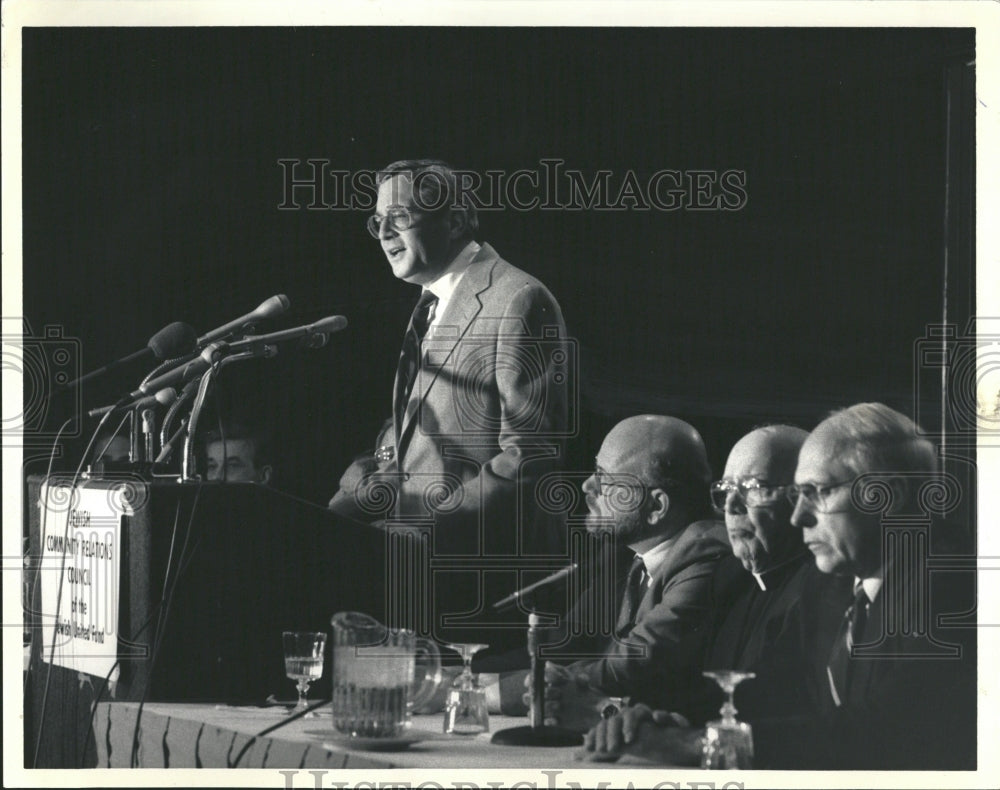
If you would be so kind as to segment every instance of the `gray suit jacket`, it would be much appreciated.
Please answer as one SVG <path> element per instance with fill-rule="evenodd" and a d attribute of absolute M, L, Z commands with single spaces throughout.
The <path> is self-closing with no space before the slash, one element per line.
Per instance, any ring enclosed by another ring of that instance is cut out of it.
<path fill-rule="evenodd" d="M 394 403 L 393 429 L 387 432 L 393 444 L 393 458 L 360 483 L 351 497 L 338 496 L 331 505 L 339 512 L 405 532 L 409 528 L 422 536 L 424 554 L 438 559 L 456 556 L 454 575 L 437 572 L 431 583 L 435 615 L 467 612 L 466 623 L 481 623 L 487 604 L 519 587 L 523 556 L 545 554 L 566 557 L 566 535 L 559 500 L 546 507 L 546 486 L 557 486 L 564 441 L 570 430 L 570 399 L 575 398 L 577 373 L 559 305 L 544 284 L 500 258 L 490 245 L 484 243 L 458 284 L 443 313 L 423 341 L 421 366 L 407 401 Z M 452 634 L 451 641 L 483 641 L 470 634 Z M 414 578 L 400 569 L 386 568 L 388 576 Z M 412 601 L 417 592 L 402 590 L 400 596 Z M 522 630 L 509 635 L 523 642 Z M 440 637 L 440 619 L 433 626 Z"/>
<path fill-rule="evenodd" d="M 552 519 L 540 512 L 536 484 L 544 475 L 559 468 L 563 442 L 569 427 L 568 401 L 573 375 L 563 319 L 557 302 L 542 283 L 503 260 L 485 243 L 460 281 L 443 314 L 422 343 L 423 362 L 406 404 L 395 403 L 395 460 L 385 471 L 399 476 L 394 515 L 399 518 L 431 519 L 434 523 L 435 553 L 511 553 L 552 548 Z"/>
<path fill-rule="evenodd" d="M 672 666 L 687 667 L 697 662 L 703 649 L 703 639 L 710 621 L 712 576 L 719 560 L 732 554 L 724 525 L 716 520 L 703 520 L 688 525 L 670 550 L 667 560 L 650 581 L 637 610 L 634 626 L 623 639 L 609 638 L 598 660 L 576 662 L 570 669 L 588 674 L 592 686 L 614 696 L 642 696 L 649 683 L 664 683 L 664 677 L 674 676 L 665 669 Z"/>

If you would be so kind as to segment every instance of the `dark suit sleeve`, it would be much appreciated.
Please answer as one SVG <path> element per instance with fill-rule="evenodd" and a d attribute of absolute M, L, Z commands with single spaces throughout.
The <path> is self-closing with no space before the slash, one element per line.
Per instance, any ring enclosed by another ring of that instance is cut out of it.
<path fill-rule="evenodd" d="M 826 682 L 816 690 L 824 705 L 818 714 L 807 717 L 767 719 L 752 722 L 758 758 L 754 767 L 771 768 L 942 770 L 976 768 L 976 633 L 973 627 L 939 629 L 935 634 L 936 646 L 920 638 L 894 635 L 881 644 L 882 658 L 854 659 L 852 687 L 842 706 L 834 708 Z M 969 579 L 952 589 L 934 589 L 930 620 L 932 630 L 938 614 L 966 611 L 974 596 Z M 940 652 L 943 643 L 960 646 L 960 655 L 948 656 Z M 826 663 L 825 657 L 816 662 L 821 669 Z"/>
<path fill-rule="evenodd" d="M 945 659 L 915 659 L 891 662 L 883 668 L 882 677 L 865 701 L 811 716 L 786 717 L 753 721 L 756 754 L 755 767 L 768 769 L 937 770 L 974 769 L 976 762 L 975 670 L 963 660 L 951 665 Z"/>
<path fill-rule="evenodd" d="M 613 696 L 639 696 L 645 699 L 671 699 L 676 703 L 684 692 L 681 684 L 670 680 L 685 677 L 684 669 L 697 663 L 703 651 L 703 636 L 709 612 L 710 593 L 712 572 L 725 549 L 719 544 L 711 544 L 703 558 L 692 563 L 666 581 L 659 602 L 641 617 L 625 641 L 613 640 L 601 659 L 591 662 L 581 662 L 573 667 L 577 671 L 586 672 L 592 685 Z"/>

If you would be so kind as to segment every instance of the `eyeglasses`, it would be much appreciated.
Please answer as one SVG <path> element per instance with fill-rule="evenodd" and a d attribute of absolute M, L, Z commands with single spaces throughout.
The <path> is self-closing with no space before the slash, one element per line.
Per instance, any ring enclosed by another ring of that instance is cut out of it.
<path fill-rule="evenodd" d="M 786 495 L 793 506 L 797 506 L 800 498 L 804 498 L 809 507 L 813 510 L 819 512 L 827 512 L 827 504 L 831 494 L 837 489 L 853 484 L 854 479 L 819 485 L 810 483 L 786 486 Z"/>
<path fill-rule="evenodd" d="M 741 503 L 747 507 L 766 507 L 782 499 L 788 489 L 787 485 L 771 485 L 752 476 L 746 476 L 737 478 L 725 478 L 710 484 L 710 494 L 713 506 L 720 512 L 724 512 L 730 491 L 735 493 Z"/>
<path fill-rule="evenodd" d="M 413 215 L 417 210 L 404 207 L 394 207 L 387 210 L 385 215 L 374 214 L 368 217 L 366 226 L 370 234 L 376 239 L 380 238 L 381 228 L 383 221 L 388 221 L 390 228 L 397 232 L 405 231 L 414 225 L 414 219 Z"/>
<path fill-rule="evenodd" d="M 595 482 L 595 492 L 597 496 L 601 496 L 609 489 L 616 487 L 632 489 L 646 488 L 639 478 L 631 474 L 614 474 L 604 471 L 599 466 L 595 468 L 593 475 Z"/>

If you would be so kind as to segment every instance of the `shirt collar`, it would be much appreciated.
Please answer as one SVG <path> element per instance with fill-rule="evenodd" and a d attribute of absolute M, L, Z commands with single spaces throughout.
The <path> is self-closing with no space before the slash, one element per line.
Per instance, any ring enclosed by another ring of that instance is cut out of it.
<path fill-rule="evenodd" d="M 770 580 L 772 587 L 779 582 L 775 581 L 776 577 L 781 576 L 794 565 L 797 565 L 803 558 L 806 552 L 802 551 L 777 564 L 772 566 L 761 572 L 751 572 L 759 588 L 765 592 L 768 588 L 768 580 Z"/>
<path fill-rule="evenodd" d="M 677 533 L 669 538 L 657 544 L 643 553 L 635 555 L 642 559 L 648 576 L 653 579 L 658 571 L 666 562 L 671 549 L 676 543 L 681 533 Z"/>
<path fill-rule="evenodd" d="M 855 587 L 860 582 L 870 603 L 874 602 L 883 584 L 883 578 L 875 576 L 863 579 L 855 578 Z"/>
<path fill-rule="evenodd" d="M 463 247 L 440 276 L 425 287 L 438 297 L 439 305 L 434 314 L 439 315 L 443 312 L 442 306 L 447 303 L 457 287 L 462 277 L 474 258 L 480 252 L 480 245 L 473 240 Z"/>

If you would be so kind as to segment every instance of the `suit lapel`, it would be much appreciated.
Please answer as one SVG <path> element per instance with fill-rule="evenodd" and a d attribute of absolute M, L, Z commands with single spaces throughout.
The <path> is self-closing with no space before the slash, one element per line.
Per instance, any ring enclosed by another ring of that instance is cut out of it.
<path fill-rule="evenodd" d="M 395 401 L 400 392 L 398 369 L 394 392 L 394 415 L 402 414 L 401 422 L 398 426 L 397 453 L 401 458 L 411 437 L 419 408 L 442 369 L 452 356 L 459 342 L 467 332 L 482 309 L 481 295 L 492 285 L 492 272 L 498 256 L 490 245 L 484 243 L 466 271 L 448 302 L 445 312 L 435 326 L 429 330 L 421 351 L 422 361 L 410 397 L 404 405 Z"/>

